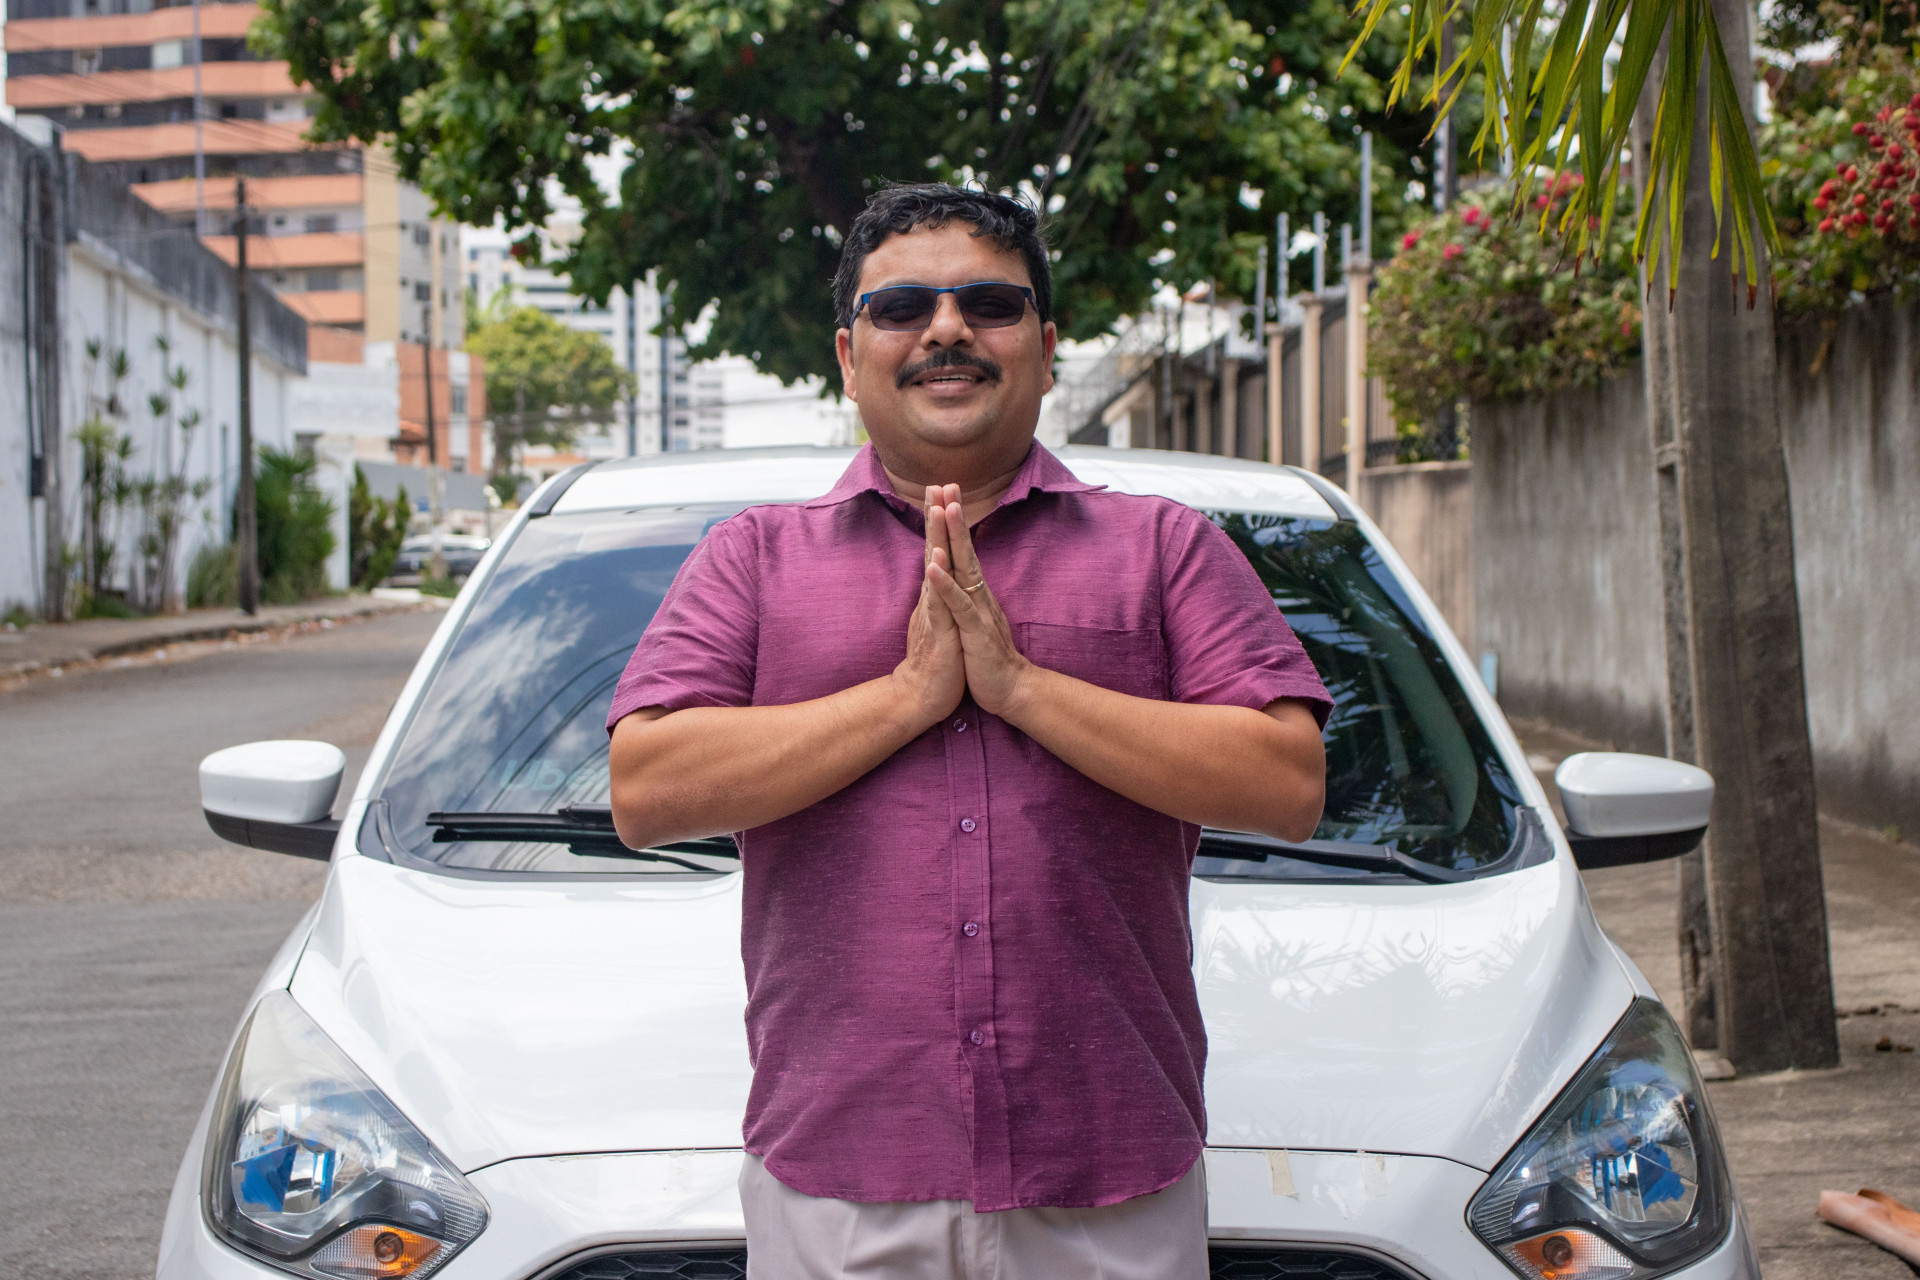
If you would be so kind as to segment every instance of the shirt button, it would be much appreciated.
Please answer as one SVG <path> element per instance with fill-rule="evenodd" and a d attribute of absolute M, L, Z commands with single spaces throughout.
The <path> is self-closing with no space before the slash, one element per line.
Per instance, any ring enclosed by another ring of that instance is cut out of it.
<path fill-rule="evenodd" d="M 973 1045 L 978 1046 L 984 1043 L 984 1036 L 982 1032 L 978 1030 L 974 1030 L 969 1035 L 969 1040 Z"/>
<path fill-rule="evenodd" d="M 977 825 L 974 819 L 969 817 L 962 819 L 959 825 L 962 831 L 967 833 L 971 833 L 975 831 Z"/>
<path fill-rule="evenodd" d="M 969 921 L 963 925 L 963 932 L 966 936 L 971 937 L 977 936 L 980 928 L 977 923 Z"/>
<path fill-rule="evenodd" d="M 959 733 L 964 733 L 968 728 L 967 722 L 963 719 L 956 719 L 952 725 L 954 732 Z"/>

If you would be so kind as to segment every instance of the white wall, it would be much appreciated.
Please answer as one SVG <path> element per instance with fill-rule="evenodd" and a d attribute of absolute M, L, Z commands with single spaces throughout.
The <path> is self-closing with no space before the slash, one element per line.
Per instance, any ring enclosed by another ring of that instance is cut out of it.
<path fill-rule="evenodd" d="M 127 470 L 133 478 L 170 472 L 209 484 L 204 496 L 189 500 L 175 553 L 174 588 L 182 593 L 193 552 L 206 540 L 224 540 L 237 474 L 238 359 L 234 340 L 209 317 L 174 300 L 105 244 L 85 235 L 69 246 L 63 286 L 61 468 L 65 542 L 77 548 L 81 540 L 82 464 L 75 433 L 91 414 L 106 411 L 108 353 L 124 349 L 130 368 L 117 393 L 124 411 L 113 420 L 135 445 Z M 0 504 L 7 511 L 6 537 L 0 537 L 0 602 L 38 605 L 43 566 L 38 503 L 25 503 L 25 447 L 0 454 Z M 258 445 L 291 448 L 289 406 L 300 377 L 256 349 L 252 373 L 253 429 Z M 125 510 L 113 535 L 119 547 L 114 582 L 125 587 L 139 529 L 137 510 Z M 163 392 L 174 402 L 170 419 L 197 408 L 203 421 L 189 434 L 159 426 L 149 409 L 148 395 Z M 166 385 L 165 369 L 184 366 L 189 376 L 184 392 Z M 33 537 L 12 537 L 13 528 L 31 505 Z M 90 339 L 100 343 L 100 359 L 87 355 Z M 171 347 L 164 356 L 154 341 L 164 335 Z"/>

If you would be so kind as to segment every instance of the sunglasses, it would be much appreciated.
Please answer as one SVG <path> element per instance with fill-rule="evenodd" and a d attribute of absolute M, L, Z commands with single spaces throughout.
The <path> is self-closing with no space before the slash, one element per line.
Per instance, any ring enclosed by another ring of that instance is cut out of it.
<path fill-rule="evenodd" d="M 967 325 L 977 328 L 1009 327 L 1020 322 L 1034 296 L 1031 288 L 1000 282 L 984 282 L 944 288 L 916 285 L 895 286 L 860 295 L 854 314 L 855 319 L 864 308 L 874 328 L 885 331 L 919 331 L 929 328 L 937 311 L 941 294 L 953 294 Z"/>

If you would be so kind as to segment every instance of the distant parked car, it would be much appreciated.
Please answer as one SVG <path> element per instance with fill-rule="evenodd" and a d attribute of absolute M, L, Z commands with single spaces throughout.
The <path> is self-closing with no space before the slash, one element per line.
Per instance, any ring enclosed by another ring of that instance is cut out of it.
<path fill-rule="evenodd" d="M 456 581 L 463 581 L 470 576 L 491 544 L 491 540 L 485 536 L 445 533 L 441 537 L 441 552 L 445 561 L 447 576 Z M 429 571 L 433 554 L 432 537 L 429 533 L 409 537 L 403 543 L 395 562 L 392 579 L 398 585 L 413 585 Z"/>
<path fill-rule="evenodd" d="M 726 836 L 629 850 L 611 822 L 606 716 L 618 676 L 681 565 L 712 526 L 752 503 L 807 500 L 835 484 L 852 451 L 787 449 L 661 455 L 600 463 L 553 479 L 527 502 L 447 613 L 374 748 L 340 822 L 329 818 L 347 756 L 324 742 L 253 742 L 210 755 L 201 766 L 203 810 L 225 840 L 331 862 L 323 894 L 262 976 L 179 1169 L 162 1239 L 157 1280 L 538 1280 L 739 1279 L 747 1262 L 737 1180 L 748 1086 L 738 850 Z M 1577 869 L 1673 857 L 1699 844 L 1711 810 L 1712 779 L 1679 761 L 1598 752 L 1571 756 L 1556 773 L 1566 828 L 1463 648 L 1377 527 L 1335 487 L 1303 471 L 1197 455 L 1080 447 L 1059 454 L 1082 481 L 1181 501 L 1208 514 L 1245 554 L 1338 701 L 1326 728 L 1327 806 L 1313 840 L 1205 830 L 1191 869 L 1192 964 L 1208 1032 L 1206 1165 L 1213 1280 L 1760 1280 L 1753 1249 L 1691 1052 L 1650 984 L 1596 924 Z"/>

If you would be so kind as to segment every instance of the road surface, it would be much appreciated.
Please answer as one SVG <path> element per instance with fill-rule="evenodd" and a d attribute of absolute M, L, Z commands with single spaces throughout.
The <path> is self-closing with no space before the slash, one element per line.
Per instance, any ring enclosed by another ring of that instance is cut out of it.
<path fill-rule="evenodd" d="M 179 1161 L 247 996 L 276 947 L 319 891 L 323 864 L 224 845 L 206 827 L 197 803 L 196 764 L 209 751 L 249 740 L 298 736 L 332 741 L 348 753 L 348 791 L 395 697 L 442 613 L 422 610 L 280 639 L 179 647 L 167 657 L 29 680 L 0 697 L 0 1044 L 0 1276 L 58 1280 L 127 1280 L 152 1276 L 164 1209 Z"/>

